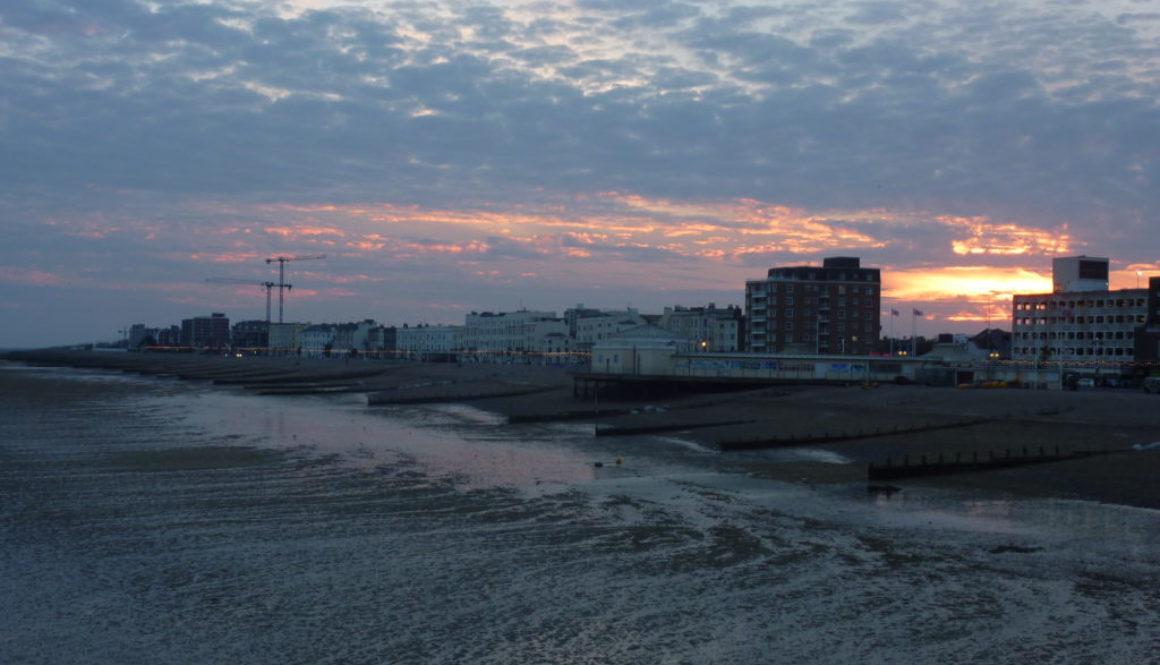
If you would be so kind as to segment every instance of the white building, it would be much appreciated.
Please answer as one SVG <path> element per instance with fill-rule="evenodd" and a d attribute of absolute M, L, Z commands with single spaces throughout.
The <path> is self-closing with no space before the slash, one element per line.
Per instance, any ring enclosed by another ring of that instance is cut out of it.
<path fill-rule="evenodd" d="M 540 353 L 546 356 L 558 356 L 571 353 L 573 349 L 571 339 L 566 331 L 548 332 L 540 338 Z"/>
<path fill-rule="evenodd" d="M 563 319 L 555 318 L 541 320 L 529 323 L 524 326 L 524 348 L 532 352 L 540 353 L 547 352 L 563 352 L 571 350 L 571 340 L 568 336 L 568 328 Z"/>
<path fill-rule="evenodd" d="M 290 352 L 296 352 L 301 345 L 300 336 L 302 330 L 309 324 L 301 323 L 271 323 L 269 327 L 269 334 L 268 345 L 271 350 L 283 353 Z"/>
<path fill-rule="evenodd" d="M 457 352 L 463 348 L 464 327 L 446 325 L 440 326 L 421 325 L 413 327 L 404 326 L 396 329 L 396 347 L 399 352 L 408 354 L 420 358 Z"/>
<path fill-rule="evenodd" d="M 315 357 L 326 355 L 333 349 L 336 330 L 336 326 L 329 324 L 308 325 L 300 331 L 299 336 L 300 347 L 303 355 Z"/>
<path fill-rule="evenodd" d="M 1053 293 L 1017 295 L 1013 297 L 1012 326 L 1012 359 L 1072 362 L 1135 362 L 1136 329 L 1144 326 L 1148 313 L 1148 288 L 1108 290 L 1108 258 L 1079 256 L 1053 259 Z"/>
<path fill-rule="evenodd" d="M 367 319 L 360 322 L 337 324 L 333 344 L 334 349 L 343 353 L 348 353 L 352 350 L 361 352 L 370 349 L 368 339 L 371 330 L 376 327 L 376 322 L 372 319 Z"/>
<path fill-rule="evenodd" d="M 573 339 L 575 349 L 581 351 L 592 349 L 594 344 L 610 339 L 619 333 L 645 324 L 646 320 L 633 308 L 606 311 L 589 309 L 580 306 L 565 313 L 565 319 L 569 324 L 569 329 Z"/>
<path fill-rule="evenodd" d="M 691 352 L 696 342 L 655 325 L 647 324 L 626 330 L 594 344 L 592 348 L 591 371 L 614 374 L 661 375 L 671 373 L 673 355 Z"/>
<path fill-rule="evenodd" d="M 717 309 L 713 303 L 706 307 L 666 307 L 658 323 L 660 327 L 671 331 L 682 337 L 696 341 L 697 349 L 709 352 L 736 352 L 742 350 L 741 337 L 744 321 L 741 309 L 733 306 L 722 309 Z"/>
<path fill-rule="evenodd" d="M 520 310 L 519 311 L 494 313 L 490 312 L 471 312 L 465 318 L 463 337 L 463 347 L 468 350 L 486 352 L 524 352 L 538 350 L 540 345 L 537 334 L 544 322 L 559 322 L 552 330 L 566 329 L 563 321 L 557 318 L 555 312 Z"/>

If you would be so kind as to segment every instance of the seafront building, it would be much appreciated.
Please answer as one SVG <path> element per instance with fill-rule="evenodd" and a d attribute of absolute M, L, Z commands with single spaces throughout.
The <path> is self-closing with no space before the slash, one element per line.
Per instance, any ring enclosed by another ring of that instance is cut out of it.
<path fill-rule="evenodd" d="M 129 349 L 138 349 L 150 338 L 154 340 L 154 345 L 159 332 L 157 328 L 149 328 L 144 324 L 137 323 L 130 326 L 128 330 L 128 336 L 127 343 Z"/>
<path fill-rule="evenodd" d="M 515 353 L 538 352 L 542 350 L 544 336 L 554 333 L 567 332 L 567 326 L 563 319 L 558 318 L 554 312 L 522 310 L 511 312 L 472 312 L 466 315 L 463 330 L 462 349 L 467 352 L 484 353 Z"/>
<path fill-rule="evenodd" d="M 592 371 L 607 374 L 634 375 L 662 375 L 670 373 L 675 355 L 695 352 L 698 344 L 696 340 L 652 324 L 645 324 L 621 332 L 594 345 L 590 365 Z"/>
<path fill-rule="evenodd" d="M 413 327 L 405 326 L 396 329 L 396 347 L 400 355 L 417 359 L 444 359 L 463 348 L 464 326 L 443 326 L 421 325 Z"/>
<path fill-rule="evenodd" d="M 321 357 L 329 354 L 334 347 L 334 340 L 336 328 L 333 324 L 315 324 L 304 327 L 299 334 L 299 348 L 302 354 L 309 357 Z"/>
<path fill-rule="evenodd" d="M 300 332 L 309 324 L 301 323 L 271 323 L 269 327 L 269 348 L 272 352 L 280 354 L 296 353 L 300 347 Z"/>
<path fill-rule="evenodd" d="M 381 357 L 393 357 L 397 349 L 397 328 L 393 326 L 389 326 L 377 325 L 370 328 L 367 332 L 366 346 L 367 350 L 373 352 Z"/>
<path fill-rule="evenodd" d="M 744 317 L 743 312 L 739 307 L 731 306 L 721 309 L 711 303 L 706 307 L 665 307 L 657 323 L 659 327 L 672 332 L 681 338 L 694 340 L 696 348 L 703 351 L 720 352 L 736 352 L 743 349 Z"/>
<path fill-rule="evenodd" d="M 594 344 L 610 338 L 623 331 L 638 327 L 648 322 L 634 307 L 623 310 L 602 310 L 587 308 L 582 304 L 565 312 L 564 319 L 575 350 L 582 352 L 590 352 Z"/>
<path fill-rule="evenodd" d="M 1109 290 L 1109 258 L 1078 256 L 1053 259 L 1053 293 L 1014 295 L 1012 312 L 1012 358 L 1016 361 L 1130 363 L 1137 360 L 1137 334 L 1145 329 L 1149 314 L 1149 289 L 1140 288 Z"/>
<path fill-rule="evenodd" d="M 223 313 L 213 313 L 208 316 L 201 316 L 184 319 L 181 326 L 181 342 L 183 346 L 195 348 L 225 348 L 230 346 L 230 319 Z"/>
<path fill-rule="evenodd" d="M 336 324 L 333 345 L 333 349 L 343 354 L 349 354 L 353 352 L 363 352 L 371 349 L 370 344 L 371 330 L 378 326 L 373 319 L 365 319 L 361 321 Z"/>
<path fill-rule="evenodd" d="M 259 349 L 268 347 L 269 330 L 270 322 L 263 320 L 250 320 L 234 323 L 232 329 L 232 339 L 234 347 L 246 349 Z"/>
<path fill-rule="evenodd" d="M 833 355 L 867 355 L 876 348 L 880 331 L 881 277 L 879 269 L 862 267 L 858 257 L 832 257 L 824 259 L 822 266 L 771 267 L 764 279 L 746 281 L 747 351 L 758 354 L 777 353 Z"/>
<path fill-rule="evenodd" d="M 1144 327 L 1136 331 L 1136 343 L 1135 350 L 1137 362 L 1143 362 L 1152 364 L 1160 362 L 1160 277 L 1150 277 L 1148 283 L 1147 312 L 1148 310 Z"/>

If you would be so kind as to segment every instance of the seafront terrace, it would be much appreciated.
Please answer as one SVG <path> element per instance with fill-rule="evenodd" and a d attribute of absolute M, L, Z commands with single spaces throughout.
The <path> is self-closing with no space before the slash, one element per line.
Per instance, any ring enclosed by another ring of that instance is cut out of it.
<path fill-rule="evenodd" d="M 673 354 L 667 358 L 659 358 L 656 349 L 625 349 L 632 357 L 618 367 L 592 367 L 590 371 L 578 375 L 581 381 L 607 382 L 653 380 L 664 382 L 681 382 L 791 384 L 912 383 L 935 386 L 979 385 L 998 382 L 1038 389 L 1060 389 L 1068 372 L 1087 375 L 1100 370 L 1089 365 L 1041 364 L 1023 361 L 977 360 L 950 361 L 942 359 L 898 357 L 813 355 L 770 355 L 727 353 Z M 1103 368 L 1104 374 L 1120 374 L 1119 366 Z"/>

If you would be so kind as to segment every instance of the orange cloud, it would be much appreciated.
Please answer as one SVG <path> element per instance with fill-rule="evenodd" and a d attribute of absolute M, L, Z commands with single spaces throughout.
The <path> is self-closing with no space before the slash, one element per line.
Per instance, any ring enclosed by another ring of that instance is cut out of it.
<path fill-rule="evenodd" d="M 262 255 L 252 251 L 245 252 L 233 252 L 211 253 L 207 252 L 190 254 L 186 257 L 194 261 L 208 261 L 214 263 L 243 263 L 258 262 L 264 259 Z"/>
<path fill-rule="evenodd" d="M 303 227 L 267 227 L 263 230 L 269 234 L 287 238 L 310 237 L 332 235 L 340 237 L 345 237 L 345 232 L 339 229 L 331 227 Z"/>
<path fill-rule="evenodd" d="M 1009 303 L 1013 294 L 1050 292 L 1052 288 L 1051 278 L 1022 268 L 1000 268 L 984 266 L 925 268 L 906 270 L 883 269 L 883 292 L 889 299 L 906 302 L 919 301 L 942 301 L 964 299 L 974 301 L 1005 302 Z"/>
<path fill-rule="evenodd" d="M 56 286 L 64 283 L 64 279 L 56 274 L 42 271 L 16 267 L 0 266 L 0 281 L 33 286 Z"/>
<path fill-rule="evenodd" d="M 1066 224 L 1057 230 L 1051 231 L 1020 226 L 1012 223 L 993 223 L 986 217 L 955 217 L 943 216 L 935 218 L 939 223 L 966 233 L 967 237 L 952 239 L 952 251 L 959 255 L 1023 255 L 1027 254 L 1054 255 L 1068 254 L 1071 250 L 1071 239 Z"/>
<path fill-rule="evenodd" d="M 406 244 L 405 247 L 418 253 L 448 253 L 452 254 L 469 253 L 483 253 L 491 249 L 488 244 L 481 242 L 470 242 L 462 244 L 433 244 L 411 243 Z"/>
<path fill-rule="evenodd" d="M 1110 289 L 1147 288 L 1149 283 L 1149 278 L 1160 276 L 1160 264 L 1130 264 L 1124 270 L 1113 270 L 1109 276 Z"/>
<path fill-rule="evenodd" d="M 1072 241 L 1066 226 L 1044 230 L 1009 222 L 997 223 L 985 217 L 929 216 L 896 213 L 883 209 L 812 211 L 749 199 L 690 202 L 614 191 L 575 196 L 572 205 L 515 206 L 498 213 L 490 203 L 473 209 L 429 209 L 418 206 L 380 203 L 297 205 L 282 204 L 263 207 L 285 218 L 289 212 L 309 217 L 308 223 L 272 224 L 265 231 L 283 238 L 308 240 L 314 244 L 335 244 L 334 238 L 349 238 L 340 243 L 352 253 L 385 251 L 400 259 L 443 254 L 463 256 L 486 253 L 496 243 L 485 238 L 500 236 L 539 255 L 581 260 L 599 258 L 601 248 L 612 261 L 620 249 L 651 248 L 679 257 L 722 264 L 746 265 L 759 255 L 813 255 L 895 247 L 911 248 L 914 227 L 937 227 L 926 234 L 942 234 L 944 246 L 934 254 L 966 256 L 1048 256 L 1071 252 Z M 928 280 L 925 288 L 915 282 L 906 286 L 909 291 L 964 293 Z M 951 285 L 964 278 L 948 271 L 940 278 Z M 383 233 L 371 225 L 390 224 L 394 233 Z M 999 285 L 987 289 L 1012 290 Z"/>

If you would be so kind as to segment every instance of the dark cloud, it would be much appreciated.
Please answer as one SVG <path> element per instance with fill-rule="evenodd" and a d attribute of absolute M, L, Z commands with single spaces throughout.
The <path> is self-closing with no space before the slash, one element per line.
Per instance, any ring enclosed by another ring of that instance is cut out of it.
<path fill-rule="evenodd" d="M 114 40 L 123 58 L 85 58 L 88 46 L 55 40 L 57 59 L 15 59 L 1 81 L 9 104 L 10 183 L 62 178 L 118 186 L 210 192 L 268 191 L 309 187 L 371 190 L 388 181 L 393 192 L 424 191 L 423 182 L 443 185 L 489 177 L 585 191 L 622 187 L 669 196 L 677 192 L 757 197 L 799 205 L 884 205 L 878 180 L 910 183 L 909 200 L 933 208 L 949 194 L 958 207 L 1020 205 L 1007 183 L 1038 179 L 1044 171 L 1075 181 L 1081 172 L 1061 172 L 1055 126 L 1088 138 L 1088 144 L 1120 144 L 1111 125 L 1078 126 L 1085 106 L 1052 104 L 1035 69 L 977 63 L 966 55 L 969 44 L 939 51 L 900 37 L 859 40 L 857 31 L 821 28 L 812 39 L 752 29 L 756 21 L 786 18 L 785 9 L 737 8 L 666 34 L 707 66 L 684 66 L 665 54 L 629 51 L 616 58 L 590 59 L 564 44 L 508 47 L 532 33 L 565 35 L 576 20 L 519 24 L 499 8 L 473 8 L 451 22 L 431 19 L 418 5 L 391 20 L 360 10 L 310 11 L 294 19 L 244 14 L 210 5 L 176 6 L 149 13 L 133 2 L 108 2 L 54 15 L 24 2 L 4 14 L 6 24 L 29 32 L 57 22 L 75 31 L 96 21 Z M 1039 42 L 1081 31 L 1092 44 L 1119 57 L 1103 61 L 1083 86 L 1057 92 L 1076 100 L 1099 93 L 1126 96 L 1142 84 L 1128 75 L 1124 53 L 1097 29 L 1035 21 L 1023 27 Z M 604 2 L 580 7 L 610 12 L 604 30 L 617 31 L 616 21 L 658 12 L 686 21 L 699 11 L 694 5 Z M 900 16 L 898 4 L 853 5 L 862 22 Z M 563 81 L 514 69 L 500 55 L 539 67 L 553 67 Z M 404 20 L 433 38 L 418 49 L 397 32 Z M 952 28 L 965 36 L 981 31 L 984 13 Z M 461 44 L 451 23 L 471 28 L 476 40 Z M 1127 100 L 1103 102 L 1113 116 Z M 756 95 L 743 91 L 746 85 L 767 86 Z M 1080 191 L 1097 186 L 1094 179 L 1080 182 Z M 655 30 L 677 24 L 657 18 Z"/>
<path fill-rule="evenodd" d="M 907 6 L 901 3 L 891 2 L 866 2 L 855 4 L 853 8 L 854 12 L 846 18 L 847 22 L 854 24 L 863 24 L 876 25 L 901 22 L 907 20 Z"/>

